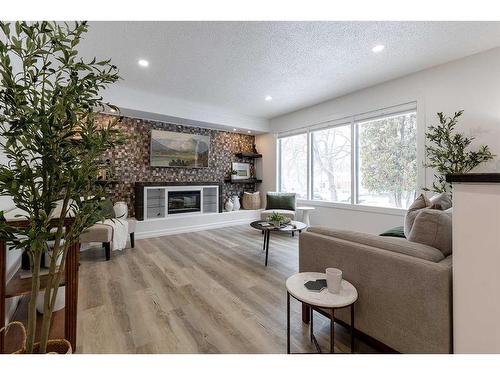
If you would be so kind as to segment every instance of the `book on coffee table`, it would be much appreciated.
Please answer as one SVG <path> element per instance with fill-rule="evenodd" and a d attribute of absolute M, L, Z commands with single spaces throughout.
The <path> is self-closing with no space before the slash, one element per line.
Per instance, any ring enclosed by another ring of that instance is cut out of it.
<path fill-rule="evenodd" d="M 318 292 L 322 291 L 323 289 L 327 288 L 327 283 L 326 279 L 316 279 L 318 280 L 313 280 L 307 281 L 304 285 L 309 291 Z"/>

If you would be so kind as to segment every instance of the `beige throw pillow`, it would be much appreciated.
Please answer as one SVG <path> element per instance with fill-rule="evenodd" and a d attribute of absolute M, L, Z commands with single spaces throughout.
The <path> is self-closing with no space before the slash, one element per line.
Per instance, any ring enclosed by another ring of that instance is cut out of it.
<path fill-rule="evenodd" d="M 418 211 L 431 206 L 432 204 L 428 198 L 422 193 L 409 207 L 405 216 L 404 225 L 404 233 L 407 239 L 409 235 L 416 216 L 418 213 Z"/>
<path fill-rule="evenodd" d="M 435 195 L 428 200 L 432 203 L 432 208 L 437 209 L 443 210 L 443 211 L 448 209 L 452 207 L 452 201 L 450 197 L 447 193 L 441 193 L 436 195 Z"/>
<path fill-rule="evenodd" d="M 411 231 L 407 237 L 408 241 L 424 244 L 435 248 L 441 251 L 445 257 L 452 253 L 452 226 L 451 209 L 444 211 L 436 209 L 426 208 L 418 211 L 412 224 Z"/>

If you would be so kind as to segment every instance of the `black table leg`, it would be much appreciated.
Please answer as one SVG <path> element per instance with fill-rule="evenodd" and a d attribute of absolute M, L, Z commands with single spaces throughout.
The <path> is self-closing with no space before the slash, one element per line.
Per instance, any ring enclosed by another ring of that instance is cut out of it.
<path fill-rule="evenodd" d="M 333 307 L 331 313 L 330 332 L 330 353 L 334 354 L 334 311 Z"/>
<path fill-rule="evenodd" d="M 313 322 L 314 311 L 311 306 L 309 306 L 310 316 L 310 341 L 313 342 L 314 335 Z"/>
<path fill-rule="evenodd" d="M 270 231 L 267 231 L 267 236 L 265 246 L 266 253 L 265 262 L 265 266 L 267 266 L 268 262 L 269 243 L 270 237 Z"/>
<path fill-rule="evenodd" d="M 287 290 L 287 354 L 290 354 L 290 294 Z"/>
<path fill-rule="evenodd" d="M 314 334 L 313 321 L 314 311 L 312 307 L 312 306 L 307 307 L 310 309 L 310 339 L 313 344 L 314 344 L 317 351 L 317 352 L 321 354 L 322 353 L 321 348 L 318 343 L 316 338 Z"/>
<path fill-rule="evenodd" d="M 354 303 L 353 303 L 350 308 L 351 316 L 351 353 L 354 353 L 354 345 L 355 347 L 354 339 L 355 341 L 354 332 Z"/>
<path fill-rule="evenodd" d="M 265 251 L 266 245 L 266 241 L 268 233 L 267 229 L 266 231 L 263 231 L 264 236 L 263 243 L 263 249 L 261 250 Z"/>

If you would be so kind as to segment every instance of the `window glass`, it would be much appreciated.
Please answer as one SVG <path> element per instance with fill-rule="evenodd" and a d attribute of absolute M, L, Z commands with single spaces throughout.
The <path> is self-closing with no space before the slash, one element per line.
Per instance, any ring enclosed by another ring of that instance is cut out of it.
<path fill-rule="evenodd" d="M 296 193 L 298 198 L 307 199 L 307 168 L 308 138 L 306 133 L 296 135 L 282 138 L 279 139 L 279 191 L 286 192 Z"/>
<path fill-rule="evenodd" d="M 312 156 L 312 199 L 336 202 L 350 203 L 351 199 L 351 124 L 311 132 Z"/>
<path fill-rule="evenodd" d="M 407 208 L 414 199 L 417 189 L 417 139 L 416 112 L 403 114 L 357 123 L 358 139 L 358 150 L 357 203 L 367 205 L 403 208 Z"/>

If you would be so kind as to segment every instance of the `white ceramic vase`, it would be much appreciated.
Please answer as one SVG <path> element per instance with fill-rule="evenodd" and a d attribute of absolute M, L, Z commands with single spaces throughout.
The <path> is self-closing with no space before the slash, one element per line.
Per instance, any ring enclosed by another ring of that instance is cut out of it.
<path fill-rule="evenodd" d="M 240 209 L 240 200 L 238 196 L 236 194 L 232 199 L 233 207 L 233 211 L 241 210 Z"/>
<path fill-rule="evenodd" d="M 65 286 L 63 286 L 58 288 L 56 299 L 54 306 L 53 312 L 59 311 L 60 310 L 65 307 Z M 44 301 L 45 291 L 40 291 L 37 296 L 36 306 L 37 310 L 40 314 L 44 314 Z"/>
<path fill-rule="evenodd" d="M 121 201 L 114 204 L 116 205 L 113 206 L 115 213 L 116 218 L 125 219 L 127 218 L 128 214 L 128 207 L 126 203 L 127 202 Z"/>
<path fill-rule="evenodd" d="M 233 210 L 233 201 L 232 203 L 231 199 L 227 199 L 225 203 L 225 206 L 224 207 L 226 212 L 229 212 Z"/>
<path fill-rule="evenodd" d="M 325 272 L 326 273 L 327 285 L 328 291 L 335 294 L 340 292 L 342 280 L 342 272 L 340 269 L 334 268 L 327 268 Z"/>

